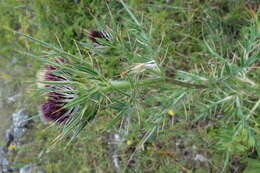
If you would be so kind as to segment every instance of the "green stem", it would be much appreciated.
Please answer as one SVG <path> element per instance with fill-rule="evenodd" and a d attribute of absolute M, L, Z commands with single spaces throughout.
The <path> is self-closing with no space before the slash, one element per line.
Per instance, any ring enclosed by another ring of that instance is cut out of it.
<path fill-rule="evenodd" d="M 190 88 L 203 89 L 208 88 L 208 86 L 200 84 L 196 84 L 192 83 L 179 81 L 174 79 L 167 78 L 166 81 L 173 84 L 181 86 Z"/>
<path fill-rule="evenodd" d="M 207 88 L 207 86 L 198 84 L 196 84 L 185 82 L 180 81 L 173 79 L 161 77 L 162 78 L 156 78 L 144 79 L 137 82 L 137 85 L 142 86 L 156 84 L 158 85 L 159 84 L 162 82 L 165 82 L 181 86 L 183 87 L 194 88 L 200 89 Z M 105 88 L 104 91 L 109 91 L 113 89 L 113 88 L 118 89 L 126 89 L 131 88 L 132 84 L 128 81 L 111 81 L 111 87 Z"/>

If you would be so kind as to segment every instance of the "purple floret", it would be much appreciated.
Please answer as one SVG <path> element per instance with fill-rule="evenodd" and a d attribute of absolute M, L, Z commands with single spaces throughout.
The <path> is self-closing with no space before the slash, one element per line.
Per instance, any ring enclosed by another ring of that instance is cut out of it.
<path fill-rule="evenodd" d="M 91 41 L 95 44 L 102 45 L 98 42 L 97 38 L 104 39 L 108 41 L 109 41 L 109 39 L 110 35 L 105 31 L 92 30 L 89 34 L 88 36 Z"/>

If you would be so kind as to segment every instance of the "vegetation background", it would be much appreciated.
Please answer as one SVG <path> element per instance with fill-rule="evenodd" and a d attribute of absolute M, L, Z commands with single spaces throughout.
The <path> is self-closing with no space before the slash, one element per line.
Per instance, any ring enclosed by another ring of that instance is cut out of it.
<path fill-rule="evenodd" d="M 122 172 L 234 172 L 257 173 L 260 169 L 260 138 L 259 134 L 260 112 L 260 72 L 259 68 L 260 46 L 260 28 L 259 17 L 260 9 L 258 0 L 192 0 L 188 1 L 178 0 L 129 0 L 125 2 L 141 23 L 141 27 L 149 36 L 149 43 L 154 49 L 150 52 L 161 65 L 167 76 L 183 81 L 206 84 L 208 89 L 191 89 L 187 87 L 158 85 L 154 87 L 148 87 L 140 88 L 135 96 L 137 102 L 128 113 L 132 115 L 129 131 L 117 149 L 120 156 L 120 168 Z M 28 56 L 25 52 L 36 55 L 43 54 L 46 49 L 16 32 L 23 33 L 52 44 L 60 46 L 72 54 L 78 55 L 78 43 L 89 42 L 87 36 L 88 31 L 95 29 L 112 28 L 122 40 L 128 36 L 134 41 L 138 40 L 138 34 L 134 32 L 135 26 L 130 15 L 119 1 L 108 0 L 104 1 L 94 0 L 66 0 L 62 1 L 54 0 L 1 0 L 0 5 L 0 63 L 1 97 L 7 98 L 17 93 L 22 93 L 14 106 L 4 102 L 3 112 L 7 115 L 14 110 L 26 107 L 32 114 L 37 116 L 38 106 L 42 101 L 42 97 L 36 88 L 36 74 L 42 65 L 38 59 Z M 51 146 L 52 142 L 60 133 L 60 129 L 56 127 L 49 127 L 41 122 L 38 116 L 34 119 L 30 132 L 25 139 L 29 142 L 21 147 L 10 157 L 17 162 L 15 166 L 20 167 L 29 163 L 36 163 L 39 170 L 44 170 L 48 173 L 73 172 L 117 172 L 111 154 L 111 146 L 109 142 L 111 134 L 117 133 L 122 121 L 115 121 L 116 115 L 115 111 L 103 110 L 94 121 L 88 124 L 72 144 L 67 146 L 69 139 L 64 139 L 48 152 L 45 151 Z M 141 56 L 138 48 L 130 55 L 124 55 L 124 62 L 118 59 L 122 54 L 113 53 L 107 57 L 100 60 L 104 75 L 117 80 L 120 73 L 129 70 L 130 66 L 124 66 L 130 58 Z M 6 115 L 3 120 L 2 131 L 8 122 Z M 81 48 L 83 56 L 87 56 L 88 49 Z"/>

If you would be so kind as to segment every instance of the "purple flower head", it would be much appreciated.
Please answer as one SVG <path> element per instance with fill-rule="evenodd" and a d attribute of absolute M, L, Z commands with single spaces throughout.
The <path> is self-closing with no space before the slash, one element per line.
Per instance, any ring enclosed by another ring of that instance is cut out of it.
<path fill-rule="evenodd" d="M 73 113 L 75 109 L 74 108 L 66 109 L 68 108 L 63 108 L 66 104 L 74 98 L 74 94 L 72 93 L 65 92 L 65 90 L 68 91 L 73 90 L 69 87 L 67 86 L 63 86 L 57 85 L 50 84 L 46 85 L 40 85 L 41 88 L 49 88 L 53 90 L 47 93 L 46 96 L 47 97 L 46 102 L 42 105 L 41 110 L 41 114 L 40 114 L 42 118 L 43 119 L 47 121 L 60 123 L 61 124 L 65 124 L 69 119 Z M 66 81 L 66 79 L 57 74 L 54 74 L 55 70 L 58 68 L 53 66 L 49 65 L 45 66 L 41 73 L 40 77 L 42 81 Z"/>
<path fill-rule="evenodd" d="M 105 31 L 92 30 L 89 34 L 88 36 L 91 41 L 92 41 L 94 45 L 102 45 L 102 44 L 98 42 L 97 38 L 104 39 L 107 41 L 108 41 L 112 38 L 111 37 L 110 33 L 109 33 Z"/>
<path fill-rule="evenodd" d="M 67 96 L 64 94 L 56 92 L 50 92 L 47 97 L 47 101 L 43 104 L 41 109 L 42 113 L 42 118 L 47 121 L 56 122 L 61 124 L 65 124 L 69 119 L 73 111 L 73 109 L 69 109 L 63 108 L 66 103 L 67 103 L 69 99 L 73 99 L 73 97 L 69 96 Z"/>

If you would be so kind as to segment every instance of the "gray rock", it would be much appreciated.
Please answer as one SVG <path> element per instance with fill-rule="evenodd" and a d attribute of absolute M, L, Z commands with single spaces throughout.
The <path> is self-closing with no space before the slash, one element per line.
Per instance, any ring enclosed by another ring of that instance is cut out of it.
<path fill-rule="evenodd" d="M 5 152 L 3 148 L 0 148 L 0 171 L 4 173 L 7 172 L 8 172 L 9 161 L 7 159 L 5 155 Z"/>
<path fill-rule="evenodd" d="M 21 137 L 23 137 L 27 129 L 26 126 L 28 123 L 28 118 L 29 118 L 27 110 L 23 109 L 15 113 L 13 113 L 12 118 L 13 121 L 12 122 L 11 128 L 6 131 L 6 136 L 8 142 L 12 137 L 12 140 L 18 141 Z"/>
<path fill-rule="evenodd" d="M 8 158 L 7 160 L 6 152 L 8 152 L 8 147 L 13 141 L 17 146 L 21 141 L 21 139 L 25 134 L 27 130 L 27 126 L 29 117 L 28 114 L 27 110 L 23 109 L 13 114 L 12 115 L 12 124 L 10 128 L 6 130 L 6 145 L 4 148 L 0 148 L 0 172 L 3 173 L 18 171 L 18 169 L 9 167 L 9 165 L 11 165 L 14 163 L 9 163 Z M 31 164 L 29 164 L 19 169 L 19 173 L 33 173 L 33 165 Z"/>
<path fill-rule="evenodd" d="M 200 154 L 196 154 L 194 158 L 195 161 L 206 162 L 208 161 L 208 159 L 202 155 Z"/>
<path fill-rule="evenodd" d="M 33 173 L 33 168 L 31 164 L 25 166 L 21 168 L 20 167 L 19 173 Z"/>
<path fill-rule="evenodd" d="M 21 127 L 19 128 L 23 128 L 27 125 L 28 115 L 28 111 L 24 109 L 21 110 L 15 113 L 14 112 L 12 116 L 13 120 L 13 125 L 18 128 Z"/>
<path fill-rule="evenodd" d="M 15 103 L 16 100 L 20 97 L 21 97 L 21 93 L 17 93 L 19 94 L 16 94 L 7 98 L 7 102 L 8 104 Z"/>
<path fill-rule="evenodd" d="M 19 139 L 24 136 L 24 135 L 26 131 L 26 129 L 24 128 L 18 127 L 14 127 L 13 130 L 14 139 Z"/>

